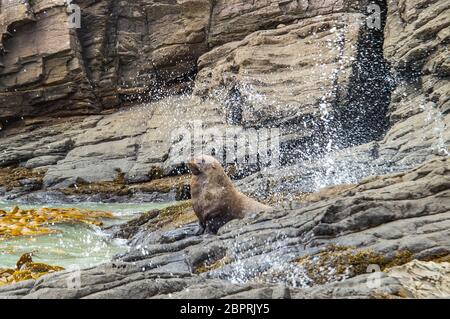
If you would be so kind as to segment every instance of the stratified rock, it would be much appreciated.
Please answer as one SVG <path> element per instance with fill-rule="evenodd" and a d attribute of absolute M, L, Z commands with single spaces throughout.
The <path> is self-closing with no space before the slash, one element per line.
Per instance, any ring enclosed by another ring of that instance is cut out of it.
<path fill-rule="evenodd" d="M 64 0 L 14 1 L 2 1 L 0 15 L 0 112 L 0 122 L 5 122 L 23 117 L 48 114 L 54 117 L 62 115 L 95 114 L 118 105 L 121 99 L 155 98 L 168 95 L 170 90 L 179 92 L 187 88 L 183 83 L 191 81 L 196 68 L 196 59 L 207 50 L 207 30 L 210 14 L 210 0 L 192 0 L 179 2 L 167 1 L 146 1 L 124 2 L 110 0 L 102 1 L 81 0 L 72 3 L 80 7 L 80 28 L 69 23 L 70 16 Z"/>
<path fill-rule="evenodd" d="M 33 21 L 35 21 L 34 13 L 31 8 L 29 3 L 26 1 L 21 2 L 10 0 L 3 1 L 2 12 L 0 16 L 0 48 L 3 54 L 4 47 L 3 44 L 5 38 L 8 38 L 11 34 L 12 29 L 16 26 Z"/>
<path fill-rule="evenodd" d="M 29 1 L 8 1 L 2 3 L 1 18 L 6 25 L 1 24 L 1 27 L 9 30 L 10 34 L 3 42 L 4 51 L 1 57 L 2 68 L 0 70 L 0 100 L 1 108 L 0 119 L 34 115 L 53 112 L 59 110 L 70 114 L 95 109 L 92 98 L 89 93 L 89 84 L 86 77 L 86 71 L 80 58 L 79 51 L 74 43 L 75 29 L 70 29 L 64 1 L 40 1 L 33 3 Z M 13 17 L 11 10 L 25 10 L 25 16 L 17 15 L 18 21 L 7 21 Z M 81 90 L 87 90 L 87 94 L 81 94 Z M 45 108 L 39 107 L 44 104 Z"/>
<path fill-rule="evenodd" d="M 388 127 L 387 110 L 393 85 L 388 66 L 383 56 L 383 28 L 386 8 L 381 8 L 380 28 L 370 28 L 366 22 L 365 10 L 357 13 L 350 9 L 344 13 L 307 17 L 284 27 L 250 33 L 243 39 L 218 46 L 199 58 L 199 72 L 195 81 L 194 93 L 201 96 L 212 96 L 223 102 L 227 123 L 249 127 L 276 127 L 281 129 L 280 143 L 281 163 L 289 164 L 318 157 L 333 150 L 360 144 L 381 138 Z M 295 2 L 286 2 L 290 12 L 295 12 L 291 5 L 295 6 Z M 339 1 L 327 9 L 342 8 Z M 275 9 L 276 4 L 266 7 L 260 3 L 265 10 Z M 307 9 L 314 10 L 313 5 Z"/>
<path fill-rule="evenodd" d="M 106 116 L 97 122 L 93 128 L 81 131 L 72 131 L 73 148 L 66 154 L 64 159 L 49 168 L 44 180 L 45 185 L 59 188 L 68 186 L 81 179 L 86 182 L 113 181 L 121 172 L 127 182 L 145 182 L 154 178 L 153 174 L 155 170 L 161 172 L 161 177 L 168 175 L 184 162 L 187 158 L 179 158 L 177 154 L 172 153 L 172 144 L 178 140 L 177 130 L 183 129 L 197 121 L 206 127 L 216 123 L 223 123 L 222 115 L 214 104 L 208 101 L 203 102 L 198 98 L 181 97 L 169 99 Z"/>
<path fill-rule="evenodd" d="M 303 19 L 318 16 L 325 16 L 332 13 L 353 12 L 361 12 L 366 6 L 366 1 L 360 1 L 357 3 L 339 0 L 316 1 L 298 0 L 263 0 L 257 1 L 235 0 L 231 1 L 223 0 L 214 1 L 208 40 L 210 46 L 217 46 L 226 43 L 242 39 L 246 36 L 255 31 L 265 29 L 273 29 L 280 24 L 289 24 L 299 19 Z"/>
<path fill-rule="evenodd" d="M 201 100 L 196 97 L 171 98 L 115 114 L 58 120 L 51 118 L 25 119 L 25 131 L 16 131 L 13 123 L 3 135 L 0 147 L 0 165 L 21 165 L 31 168 L 49 168 L 43 186 L 57 188 L 73 185 L 76 181 L 89 182 L 112 181 L 122 173 L 128 183 L 145 182 L 156 177 L 184 173 L 185 155 L 177 153 L 177 140 L 171 140 L 180 126 L 193 126 L 196 119 L 201 128 L 235 129 L 238 135 L 247 126 L 281 127 L 280 146 L 282 164 L 298 163 L 285 168 L 264 170 L 242 182 L 244 191 L 268 198 L 275 193 L 284 194 L 315 191 L 324 186 L 354 183 L 369 175 L 408 169 L 439 154 L 448 154 L 449 131 L 445 129 L 449 121 L 445 98 L 446 94 L 445 64 L 442 60 L 443 39 L 445 19 L 433 5 L 421 14 L 412 14 L 401 30 L 395 13 L 398 8 L 404 16 L 408 14 L 405 6 L 396 7 L 395 1 L 382 8 L 382 28 L 386 20 L 386 34 L 363 25 L 366 8 L 342 2 L 303 3 L 280 1 L 249 3 L 238 1 L 232 3 L 219 1 L 212 7 L 208 0 L 173 2 L 168 1 L 127 3 L 111 1 L 79 1 L 82 11 L 82 28 L 76 31 L 58 27 L 61 37 L 71 36 L 66 51 L 50 36 L 39 43 L 44 48 L 37 57 L 50 55 L 43 63 L 68 55 L 78 67 L 76 82 L 67 75 L 45 88 L 46 94 L 54 89 L 75 87 L 81 90 L 56 98 L 57 105 L 71 103 L 64 113 L 95 112 L 114 106 L 120 94 L 132 98 L 151 87 L 168 93 L 166 85 L 177 87 L 187 74 L 195 72 L 198 57 L 200 70 L 195 81 L 197 94 L 220 92 L 211 99 Z M 421 62 L 423 75 L 409 74 L 391 94 L 392 84 L 383 53 L 399 75 L 415 68 L 414 59 L 402 64 L 399 43 L 414 47 L 423 41 L 432 43 L 433 54 Z M 34 24 L 67 17 L 61 1 L 42 1 L 14 9 L 32 10 L 37 22 L 18 14 L 16 19 L 25 21 L 19 27 L 55 33 L 51 28 L 35 29 Z M 3 60 L 17 63 L 27 41 L 21 39 L 28 35 L 19 28 L 12 38 L 5 39 L 5 45 L 18 47 L 4 55 Z M 33 90 L 42 91 L 41 75 L 37 77 L 32 89 L 9 79 L 17 73 L 9 73 L 1 80 L 17 83 L 17 92 L 6 92 L 3 96 L 24 98 Z M 6 118 L 18 117 L 27 103 L 2 104 Z M 335 149 L 381 138 L 385 132 L 388 118 L 392 125 L 383 140 L 356 146 L 340 152 Z M 425 28 L 430 37 L 422 37 L 413 30 L 429 20 L 435 27 Z M 55 107 L 29 108 L 29 112 L 60 114 Z M 63 73 L 62 69 L 72 64 L 62 63 L 60 68 L 43 67 L 44 71 Z M 208 40 L 215 48 L 205 54 Z M 87 79 L 93 86 L 88 88 L 81 85 Z M 223 29 L 225 21 L 233 26 L 228 30 Z M 431 86 L 437 95 L 427 96 Z M 411 38 L 400 36 L 414 32 Z M 42 104 L 41 100 L 33 97 L 32 101 Z M 45 104 L 52 104 L 51 99 L 45 98 Z M 246 169 L 251 173 L 261 167 Z M 439 1 L 438 8 L 447 8 Z"/>
<path fill-rule="evenodd" d="M 304 290 L 298 297 L 306 295 L 311 298 L 381 298 L 385 299 L 412 298 L 449 298 L 450 294 L 449 287 L 449 280 L 450 264 L 445 262 L 441 263 L 419 261 L 414 260 L 403 265 L 391 268 L 382 273 L 376 273 L 358 276 L 345 281 L 328 284 Z M 298 296 L 294 294 L 294 298 Z"/>
<path fill-rule="evenodd" d="M 24 120 L 18 128 L 5 131 L 0 146 L 0 166 L 21 165 L 30 168 L 48 168 L 44 181 L 46 187 L 54 186 L 60 188 L 67 187 L 78 180 L 82 183 L 112 181 L 123 173 L 126 183 L 144 182 L 170 175 L 189 157 L 176 153 L 175 145 L 186 130 L 192 130 L 195 123 L 201 126 L 195 129 L 198 131 L 213 125 L 220 128 L 225 121 L 221 111 L 214 101 L 203 101 L 199 98 L 183 97 L 176 97 L 145 105 L 138 106 L 108 115 L 80 118 L 74 117 L 62 119 L 47 127 L 45 118 L 38 120 Z M 191 145 L 187 135 L 181 142 Z"/>
<path fill-rule="evenodd" d="M 195 236 L 195 225 L 189 224 L 175 229 L 150 231 L 141 228 L 130 241 L 132 249 L 114 262 L 80 271 L 81 286 L 73 288 L 66 286 L 77 272 L 64 272 L 42 277 L 32 286 L 17 285 L 0 288 L 0 297 L 58 298 L 109 297 L 120 298 L 171 297 L 185 297 L 188 292 L 183 289 L 192 288 L 196 297 L 287 297 L 302 298 L 307 297 L 340 298 L 353 297 L 368 298 L 385 297 L 444 296 L 447 292 L 430 290 L 414 291 L 411 282 L 430 277 L 429 271 L 441 279 L 446 273 L 448 264 L 419 266 L 406 272 L 396 268 L 383 269 L 407 263 L 414 259 L 439 261 L 450 254 L 448 227 L 450 222 L 450 159 L 446 157 L 430 161 L 410 171 L 368 179 L 337 195 L 324 200 L 287 209 L 279 209 L 230 222 L 220 229 L 218 236 L 207 235 Z M 335 253 L 330 247 L 338 247 L 347 253 L 352 250 L 357 258 L 351 259 L 351 254 L 342 260 L 348 261 L 333 268 L 319 264 L 320 256 Z M 318 284 L 299 260 L 306 257 L 322 266 L 326 282 Z M 374 279 L 368 267 L 372 263 L 386 271 Z M 336 281 L 336 274 L 342 274 L 344 281 Z M 412 269 L 407 265 L 402 269 Z"/>
<path fill-rule="evenodd" d="M 423 0 L 408 2 L 394 1 L 388 1 L 388 9 L 385 34 L 384 49 L 384 55 L 391 64 L 396 75 L 399 85 L 393 93 L 389 109 L 390 120 L 394 125 L 385 137 L 386 147 L 385 153 L 396 151 L 391 158 L 395 161 L 401 160 L 405 165 L 412 165 L 434 154 L 449 155 L 448 145 L 450 138 L 448 127 L 450 120 L 449 110 L 450 82 L 448 78 L 448 58 L 447 45 L 449 33 L 447 28 L 450 24 L 450 4 L 446 1 L 431 1 Z M 401 154 L 410 153 L 406 156 Z"/>
<path fill-rule="evenodd" d="M 189 82 L 194 74 L 196 69 L 196 61 L 200 55 L 207 51 L 207 31 L 209 22 L 211 1 L 207 0 L 198 0 L 176 1 L 162 0 L 164 1 L 148 1 L 122 2 L 118 3 L 119 17 L 117 22 L 118 36 L 117 40 L 119 63 L 119 93 L 132 97 L 148 90 L 155 97 L 164 96 L 172 89 L 176 92 L 180 90 L 177 86 L 185 81 Z"/>
<path fill-rule="evenodd" d="M 222 280 L 214 279 L 212 280 L 199 280 L 199 282 L 180 291 L 169 294 L 160 294 L 154 297 L 156 299 L 290 299 L 290 290 L 285 285 L 255 284 L 256 283 L 240 284 L 232 283 Z"/>
<path fill-rule="evenodd" d="M 254 32 L 241 41 L 231 42 L 216 48 L 199 58 L 199 73 L 196 79 L 195 93 L 201 96 L 223 90 L 225 95 L 236 95 L 229 98 L 241 99 L 234 105 L 229 105 L 229 122 L 233 124 L 243 124 L 251 126 L 263 126 L 267 124 L 279 124 L 289 122 L 291 131 L 306 138 L 313 134 L 319 125 L 313 123 L 321 121 L 320 117 L 326 116 L 325 112 L 331 112 L 330 106 L 336 102 L 337 96 L 344 99 L 348 89 L 353 63 L 356 58 L 357 45 L 360 28 L 356 21 L 363 18 L 357 14 L 332 14 L 325 17 L 316 17 L 302 20 L 295 24 L 278 29 Z M 304 123 L 301 127 L 295 124 Z"/>
<path fill-rule="evenodd" d="M 398 94 L 393 99 L 390 109 L 392 113 L 391 118 L 395 122 L 418 113 L 426 113 L 429 121 L 442 122 L 435 125 L 444 125 L 436 134 L 444 134 L 445 127 L 449 123 L 445 116 L 450 109 L 450 82 L 448 78 L 450 71 L 448 57 L 448 49 L 450 17 L 450 4 L 446 0 L 437 1 L 419 0 L 406 3 L 395 0 L 388 2 L 388 12 L 386 26 L 384 49 L 385 55 L 397 73 L 401 84 Z"/>
<path fill-rule="evenodd" d="M 392 268 L 387 271 L 388 276 L 398 279 L 402 286 L 410 293 L 413 298 L 449 298 L 450 294 L 450 263 L 446 262 L 442 263 L 426 262 L 415 260 L 404 265 Z"/>
<path fill-rule="evenodd" d="M 403 1 L 393 0 L 388 1 L 388 13 L 386 25 L 384 50 L 387 58 L 392 61 L 393 67 L 410 71 L 419 70 L 425 71 L 424 75 L 432 73 L 438 74 L 442 76 L 448 75 L 448 61 L 444 58 L 449 34 L 448 29 L 450 22 L 449 14 L 450 6 L 448 2 L 444 0 L 433 1 L 427 0 L 420 0 L 412 1 L 407 3 Z"/>

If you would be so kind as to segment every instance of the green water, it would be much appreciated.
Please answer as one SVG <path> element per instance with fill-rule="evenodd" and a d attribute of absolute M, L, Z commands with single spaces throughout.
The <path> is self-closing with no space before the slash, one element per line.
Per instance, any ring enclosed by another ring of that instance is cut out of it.
<path fill-rule="evenodd" d="M 13 268 L 21 254 L 37 250 L 34 261 L 60 266 L 68 269 L 80 267 L 89 267 L 109 261 L 113 255 L 127 250 L 126 241 L 122 239 L 111 239 L 98 227 L 81 224 L 59 224 L 51 227 L 62 231 L 59 233 L 29 237 L 21 237 L 5 240 L 0 240 L 0 268 Z M 123 223 L 144 212 L 154 209 L 160 209 L 168 206 L 172 203 L 71 203 L 73 204 L 43 205 L 27 205 L 17 204 L 21 209 L 48 207 L 70 207 L 114 212 L 116 219 L 104 219 L 104 225 L 108 226 Z M 0 209 L 8 210 L 17 205 L 12 202 L 0 202 Z"/>

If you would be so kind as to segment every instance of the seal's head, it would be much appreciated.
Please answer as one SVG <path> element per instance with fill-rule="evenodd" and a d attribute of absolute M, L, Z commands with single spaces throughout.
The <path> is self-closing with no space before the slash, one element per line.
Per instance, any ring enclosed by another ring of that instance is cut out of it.
<path fill-rule="evenodd" d="M 193 158 L 186 164 L 192 173 L 190 184 L 190 190 L 193 209 L 200 222 L 199 235 L 205 231 L 212 233 L 217 233 L 218 229 L 226 223 L 233 219 L 239 219 L 244 218 L 246 214 L 252 214 L 267 210 L 270 208 L 248 197 L 237 190 L 230 179 L 226 174 L 221 164 L 214 157 L 206 155 L 201 155 Z"/>
<path fill-rule="evenodd" d="M 221 164 L 213 157 L 208 155 L 199 155 L 190 160 L 187 164 L 188 167 L 190 171 L 191 171 L 193 175 L 199 175 L 207 173 L 213 170 L 217 170 L 217 169 L 221 168 Z"/>

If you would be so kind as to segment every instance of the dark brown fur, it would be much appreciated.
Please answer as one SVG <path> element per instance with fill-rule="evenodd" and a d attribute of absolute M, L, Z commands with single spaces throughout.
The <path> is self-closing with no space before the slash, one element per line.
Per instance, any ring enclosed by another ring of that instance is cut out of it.
<path fill-rule="evenodd" d="M 231 220 L 244 218 L 248 214 L 255 213 L 271 209 L 270 207 L 256 201 L 237 191 L 229 178 L 225 173 L 220 163 L 214 157 L 205 155 L 202 155 L 195 158 L 187 164 L 192 173 L 192 176 L 190 185 L 193 208 L 199 220 L 200 228 L 200 232 L 207 231 L 215 234 L 219 228 Z"/>

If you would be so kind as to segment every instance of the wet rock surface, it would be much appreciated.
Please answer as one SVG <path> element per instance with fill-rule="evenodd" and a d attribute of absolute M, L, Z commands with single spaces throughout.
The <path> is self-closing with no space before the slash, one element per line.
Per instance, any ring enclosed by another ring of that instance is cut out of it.
<path fill-rule="evenodd" d="M 367 28 L 367 1 L 249 1 L 243 0 L 133 1 L 75 1 L 82 10 L 82 29 L 69 28 L 65 3 L 61 0 L 0 1 L 0 197 L 29 203 L 97 201 L 109 202 L 170 201 L 189 198 L 184 155 L 179 152 L 184 137 L 212 129 L 239 135 L 249 129 L 279 129 L 281 167 L 241 167 L 235 184 L 242 191 L 278 207 L 275 211 L 228 223 L 216 236 L 198 236 L 188 208 L 169 223 L 161 212 L 150 213 L 114 232 L 114 236 L 128 238 L 132 249 L 108 264 L 80 271 L 67 271 L 0 288 L 0 298 L 56 298 L 204 298 L 257 298 L 438 297 L 447 296 L 449 237 L 449 192 L 450 94 L 448 52 L 450 5 L 446 0 L 374 1 L 380 8 L 380 28 Z M 377 288 L 373 288 L 371 275 L 363 273 L 369 261 L 379 263 L 382 270 Z M 193 151 L 202 150 L 203 140 Z M 347 266 L 335 262 L 344 260 Z"/>
<path fill-rule="evenodd" d="M 359 25 L 351 23 L 361 17 L 356 14 L 332 14 L 325 17 L 308 18 L 278 29 L 260 31 L 252 33 L 240 41 L 231 42 L 213 49 L 199 58 L 199 72 L 196 78 L 195 94 L 202 96 L 209 94 L 229 94 L 242 101 L 241 105 L 231 105 L 227 119 L 230 123 L 254 126 L 263 126 L 275 123 L 279 125 L 286 121 L 292 134 L 301 133 L 305 136 L 314 134 L 314 122 L 320 122 L 319 104 L 324 103 L 334 104 L 338 95 L 342 98 L 347 94 L 353 62 L 356 58 L 357 43 L 360 30 Z M 308 117 L 310 124 L 300 130 L 296 125 L 303 122 Z M 317 65 L 321 65 L 321 72 L 315 72 Z"/>
<path fill-rule="evenodd" d="M 364 23 L 367 16 L 365 1 L 358 5 L 341 1 L 323 1 L 319 3 L 292 1 L 229 1 L 145 1 L 132 4 L 112 1 L 76 1 L 82 7 L 82 29 L 52 28 L 60 20 L 68 20 L 63 1 L 43 1 L 10 3 L 0 15 L 3 28 L 9 32 L 1 41 L 6 50 L 1 55 L 3 66 L 0 72 L 2 106 L 0 138 L 0 165 L 47 171 L 41 182 L 12 190 L 0 182 L 0 197 L 11 199 L 55 198 L 54 194 L 63 201 L 83 200 L 89 196 L 106 201 L 116 200 L 177 199 L 177 186 L 168 197 L 165 187 L 147 196 L 133 185 L 164 177 L 185 173 L 184 157 L 177 153 L 180 136 L 212 128 L 221 132 L 231 130 L 237 135 L 249 129 L 279 129 L 279 135 L 269 138 L 280 142 L 281 168 L 264 169 L 262 164 L 240 168 L 239 178 L 252 175 L 238 184 L 243 191 L 266 200 L 278 194 L 284 198 L 297 193 L 316 191 L 324 186 L 356 183 L 366 176 L 407 170 L 437 155 L 448 155 L 449 131 L 447 63 L 445 59 L 449 5 L 444 1 L 417 1 L 408 5 L 400 1 L 376 2 L 380 7 L 380 28 L 370 29 Z M 122 177 L 125 185 L 115 185 L 114 194 L 67 194 L 60 190 L 86 184 L 112 182 Z M 194 95 L 166 97 L 159 101 L 145 104 L 140 101 L 165 97 L 187 83 L 194 89 Z M 29 47 L 26 37 L 41 36 L 40 47 Z M 127 106 L 115 112 L 115 106 Z M 41 29 L 34 24 L 45 24 Z"/>
<path fill-rule="evenodd" d="M 136 231 L 130 241 L 132 249 L 110 263 L 76 272 L 62 272 L 42 277 L 38 280 L 0 288 L 0 297 L 55 298 L 119 298 L 236 297 L 260 298 L 351 297 L 414 297 L 439 295 L 439 290 L 433 291 L 431 283 L 416 291 L 411 282 L 420 281 L 429 282 L 433 272 L 444 286 L 448 270 L 446 259 L 450 252 L 449 224 L 450 220 L 450 164 L 448 158 L 437 158 L 407 172 L 371 178 L 336 196 L 323 201 L 293 205 L 291 209 L 277 209 L 273 212 L 263 213 L 230 222 L 219 230 L 218 235 L 195 236 L 195 223 L 168 230 Z M 350 247 L 356 252 L 370 252 L 382 256 L 382 260 L 376 260 L 381 268 L 388 265 L 379 275 L 377 287 L 367 284 L 373 274 L 365 274 L 365 263 L 372 263 L 374 259 L 362 259 L 352 265 L 360 269 L 355 273 L 340 268 L 330 269 L 333 264 L 323 264 L 321 274 L 329 279 L 326 283 L 317 284 L 298 260 L 306 256 L 313 258 L 333 250 L 329 246 Z M 75 275 L 82 285 L 78 287 L 67 286 Z M 344 276 L 345 281 L 332 281 L 337 271 Z M 432 259 L 443 263 L 431 263 Z"/>

